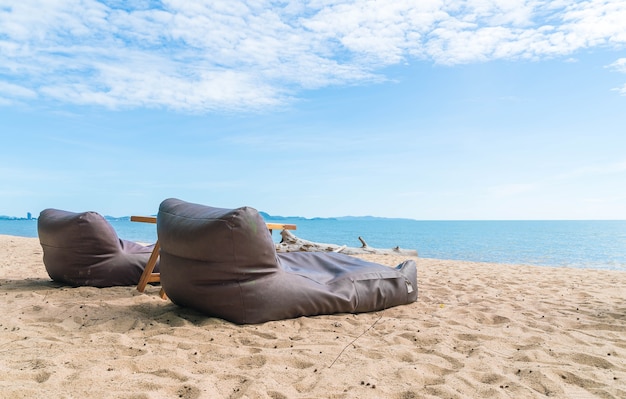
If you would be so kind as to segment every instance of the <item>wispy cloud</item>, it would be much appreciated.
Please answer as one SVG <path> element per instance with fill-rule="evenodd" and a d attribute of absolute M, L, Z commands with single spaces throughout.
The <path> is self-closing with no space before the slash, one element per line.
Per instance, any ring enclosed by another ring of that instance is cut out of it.
<path fill-rule="evenodd" d="M 5 82 L 0 81 L 0 92 L 4 93 L 9 96 L 20 98 L 33 98 L 37 97 L 37 93 L 33 90 L 17 85 Z"/>
<path fill-rule="evenodd" d="M 621 48 L 626 44 L 626 2 L 609 0 L 573 1 L 505 0 L 427 1 L 399 0 L 386 2 L 374 1 L 307 1 L 278 3 L 270 1 L 129 1 L 61 0 L 53 2 L 0 0 L 0 104 L 26 100 L 47 99 L 78 104 L 93 104 L 108 107 L 159 107 L 201 112 L 215 110 L 258 109 L 287 103 L 302 90 L 384 80 L 379 71 L 384 67 L 416 59 L 451 65 L 499 59 L 538 59 L 558 56 L 569 57 L 578 50 L 593 47 Z M 614 67 L 619 70 L 624 65 L 618 60 Z"/>
<path fill-rule="evenodd" d="M 24 101 L 24 100 L 33 99 L 37 97 L 36 91 L 18 85 L 0 81 L 0 105 L 11 105 L 18 104 Z"/>
<path fill-rule="evenodd" d="M 621 58 L 606 67 L 622 73 L 626 73 L 626 58 Z"/>
<path fill-rule="evenodd" d="M 617 72 L 626 73 L 626 58 L 619 58 L 619 59 L 607 66 L 607 68 L 617 71 Z M 624 86 L 613 88 L 612 90 L 619 92 L 622 95 L 626 95 L 626 84 L 622 85 Z"/>

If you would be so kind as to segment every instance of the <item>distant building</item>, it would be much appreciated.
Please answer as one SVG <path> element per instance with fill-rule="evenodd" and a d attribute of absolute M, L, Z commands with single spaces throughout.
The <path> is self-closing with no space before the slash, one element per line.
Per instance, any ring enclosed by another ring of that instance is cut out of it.
<path fill-rule="evenodd" d="M 29 212 L 27 212 L 27 220 L 31 220 L 32 218 L 32 214 Z"/>

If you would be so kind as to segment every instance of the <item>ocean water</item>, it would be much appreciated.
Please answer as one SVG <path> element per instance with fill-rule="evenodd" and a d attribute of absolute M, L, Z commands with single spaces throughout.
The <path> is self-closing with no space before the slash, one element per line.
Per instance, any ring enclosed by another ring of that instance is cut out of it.
<path fill-rule="evenodd" d="M 297 224 L 297 230 L 292 233 L 305 240 L 357 247 L 361 246 L 358 236 L 362 237 L 372 248 L 391 248 L 397 246 L 418 251 L 420 257 L 431 258 L 546 266 L 618 270 L 626 271 L 626 221 L 423 221 L 388 219 L 358 220 L 333 219 L 282 219 L 278 222 Z M 137 223 L 126 220 L 112 220 L 111 223 L 121 238 L 143 242 L 156 242 L 156 226 L 152 224 Z M 33 237 L 37 236 L 37 220 L 0 220 L 0 234 Z M 273 238 L 277 243 L 280 239 L 279 232 L 274 231 Z"/>

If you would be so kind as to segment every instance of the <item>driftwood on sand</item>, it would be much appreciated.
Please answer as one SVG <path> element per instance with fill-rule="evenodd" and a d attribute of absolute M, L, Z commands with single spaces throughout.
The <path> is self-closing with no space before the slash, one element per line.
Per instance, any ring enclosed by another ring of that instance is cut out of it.
<path fill-rule="evenodd" d="M 418 256 L 417 250 L 403 249 L 397 247 L 390 249 L 381 249 L 369 247 L 363 238 L 358 237 L 362 244 L 360 248 L 343 246 L 334 244 L 318 243 L 302 239 L 294 235 L 289 230 L 281 230 L 282 241 L 276 245 L 277 252 L 338 252 L 349 255 L 370 254 L 405 255 L 406 256 Z"/>

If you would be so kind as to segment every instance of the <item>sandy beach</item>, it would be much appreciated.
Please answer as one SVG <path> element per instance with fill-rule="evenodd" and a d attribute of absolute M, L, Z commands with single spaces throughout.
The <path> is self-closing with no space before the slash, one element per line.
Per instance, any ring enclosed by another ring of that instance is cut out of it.
<path fill-rule="evenodd" d="M 0 235 L 0 398 L 400 398 L 626 398 L 626 273 L 577 269 L 529 267 L 416 258 L 418 268 L 419 298 L 416 303 L 370 314 L 338 314 L 239 326 L 185 309 L 158 298 L 158 287 L 150 287 L 142 294 L 133 287 L 99 288 L 71 288 L 50 281 L 42 261 L 42 251 L 37 239 Z M 365 259 L 393 266 L 404 258 L 366 255 Z"/>

